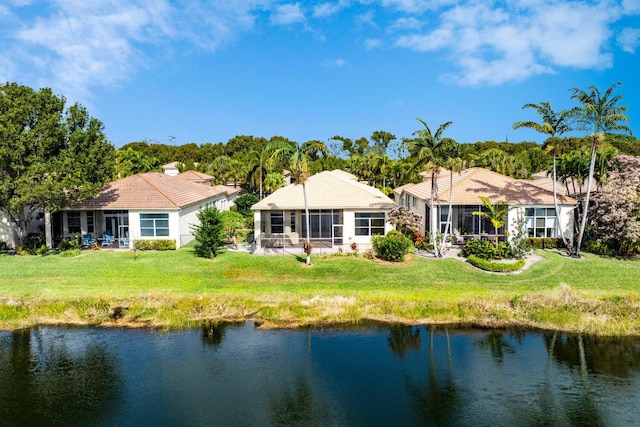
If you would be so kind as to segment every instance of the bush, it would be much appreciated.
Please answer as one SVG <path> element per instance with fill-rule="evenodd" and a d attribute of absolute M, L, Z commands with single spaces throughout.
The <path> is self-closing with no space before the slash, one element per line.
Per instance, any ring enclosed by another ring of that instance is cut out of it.
<path fill-rule="evenodd" d="M 197 216 L 199 224 L 192 226 L 196 240 L 195 251 L 198 256 L 209 258 L 213 258 L 217 256 L 221 247 L 225 244 L 222 219 L 217 208 L 209 206 L 198 211 Z"/>
<path fill-rule="evenodd" d="M 412 242 L 399 231 L 392 230 L 385 236 L 376 236 L 372 238 L 373 249 L 377 257 L 384 260 L 396 262 L 404 261 L 404 257 L 408 252 Z"/>
<path fill-rule="evenodd" d="M 16 254 L 19 255 L 40 255 L 44 254 L 48 252 L 48 249 L 46 245 L 42 245 L 38 247 L 24 247 L 20 246 L 16 247 Z"/>
<path fill-rule="evenodd" d="M 562 239 L 552 238 L 544 238 L 530 237 L 525 240 L 526 244 L 530 247 L 534 249 L 548 249 L 563 248 L 564 246 Z"/>
<path fill-rule="evenodd" d="M 255 195 L 251 194 L 245 194 L 238 197 L 234 200 L 235 206 L 237 206 L 237 211 L 245 217 L 253 217 L 253 213 L 251 210 L 251 206 L 258 202 L 259 198 Z"/>
<path fill-rule="evenodd" d="M 468 262 L 476 267 L 486 271 L 495 272 L 509 272 L 516 271 L 522 268 L 526 262 L 524 258 L 522 258 L 517 261 L 513 263 L 504 263 L 491 261 L 486 259 L 480 258 L 474 255 L 470 255 L 466 258 Z"/>
<path fill-rule="evenodd" d="M 472 240 L 467 241 L 460 253 L 461 256 L 468 257 L 472 255 L 486 260 L 495 259 L 501 259 L 513 257 L 513 252 L 509 243 L 505 242 L 500 242 L 497 246 L 493 243 L 488 241 Z"/>
<path fill-rule="evenodd" d="M 584 241 L 584 248 L 585 250 L 594 254 L 609 256 L 613 256 L 616 255 L 616 250 L 606 243 L 590 239 Z"/>
<path fill-rule="evenodd" d="M 58 248 L 61 251 L 65 251 L 75 249 L 79 249 L 81 248 L 80 237 L 78 234 L 75 234 L 70 236 L 66 239 L 64 239 L 59 243 Z"/>
<path fill-rule="evenodd" d="M 151 239 L 147 240 L 134 240 L 134 249 L 143 251 L 150 250 L 164 251 L 169 250 L 176 250 L 176 241 L 172 239 Z"/>

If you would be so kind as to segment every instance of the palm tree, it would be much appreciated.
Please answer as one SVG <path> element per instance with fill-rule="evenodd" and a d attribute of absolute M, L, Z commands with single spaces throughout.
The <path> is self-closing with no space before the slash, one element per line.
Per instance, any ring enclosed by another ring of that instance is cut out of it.
<path fill-rule="evenodd" d="M 329 151 L 325 144 L 319 141 L 311 141 L 301 145 L 295 142 L 287 142 L 279 140 L 273 140 L 267 145 L 266 149 L 271 152 L 270 160 L 274 162 L 281 161 L 287 161 L 296 184 L 302 184 L 306 219 L 307 241 L 310 241 L 310 219 L 307 200 L 306 185 L 305 183 L 309 176 L 309 166 L 310 160 L 309 153 L 317 152 L 328 153 Z M 306 253 L 306 265 L 311 265 L 310 252 Z"/>
<path fill-rule="evenodd" d="M 423 166 L 431 173 L 431 190 L 430 201 L 431 219 L 430 230 L 436 258 L 443 256 L 439 249 L 434 224 L 437 224 L 434 217 L 437 212 L 434 206 L 435 195 L 437 191 L 436 177 L 446 161 L 450 157 L 452 152 L 457 144 L 451 139 L 442 137 L 443 132 L 453 123 L 451 121 L 441 124 L 434 135 L 425 121 L 419 118 L 415 118 L 425 127 L 413 133 L 418 137 L 408 142 L 410 155 L 414 160 L 414 167 Z"/>
<path fill-rule="evenodd" d="M 492 203 L 488 197 L 482 196 L 478 196 L 484 206 L 489 211 L 476 211 L 472 212 L 473 215 L 480 216 L 489 219 L 495 230 L 495 243 L 497 247 L 499 241 L 498 234 L 498 229 L 505 225 L 509 209 L 507 203 L 503 201 Z"/>
<path fill-rule="evenodd" d="M 539 104 L 534 104 L 530 103 L 526 104 L 521 108 L 533 108 L 542 117 L 542 123 L 538 123 L 530 121 L 519 121 L 513 124 L 513 129 L 524 128 L 528 128 L 547 135 L 553 142 L 547 146 L 547 150 L 553 154 L 553 167 L 552 171 L 554 208 L 556 213 L 558 229 L 566 247 L 568 242 L 560 226 L 558 215 L 558 208 L 556 184 L 557 180 L 556 175 L 556 162 L 557 156 L 561 154 L 560 145 L 555 138 L 571 130 L 569 122 L 572 113 L 568 110 L 557 112 L 553 110 L 551 104 L 547 102 L 542 102 Z"/>
<path fill-rule="evenodd" d="M 582 106 L 573 109 L 572 114 L 581 130 L 587 131 L 594 130 L 589 136 L 591 140 L 591 154 L 589 172 L 587 180 L 587 186 L 578 239 L 575 246 L 574 255 L 578 258 L 586 224 L 587 215 L 595 166 L 597 146 L 606 139 L 606 132 L 614 130 L 622 130 L 631 133 L 630 128 L 618 122 L 628 122 L 628 118 L 625 113 L 628 107 L 617 104 L 623 99 L 622 95 L 612 95 L 615 88 L 622 84 L 618 82 L 613 84 L 602 94 L 595 86 L 590 86 L 586 92 L 578 88 L 571 89 L 573 99 L 577 100 Z"/>
<path fill-rule="evenodd" d="M 460 173 L 469 164 L 459 157 L 450 157 L 446 162 L 444 166 L 450 173 L 449 193 L 448 208 L 448 212 L 443 237 L 441 243 L 440 251 L 441 255 L 444 251 L 444 248 L 448 238 L 448 233 L 452 232 L 451 231 L 452 225 L 452 215 L 453 177 L 454 172 Z"/>
<path fill-rule="evenodd" d="M 257 179 L 259 179 L 259 195 L 261 201 L 263 197 L 263 190 L 264 182 L 265 178 L 268 173 L 265 166 L 265 161 L 268 156 L 269 149 L 265 146 L 261 151 L 253 150 L 248 153 L 247 160 L 249 162 L 250 168 L 249 172 L 247 176 L 247 182 Z"/>

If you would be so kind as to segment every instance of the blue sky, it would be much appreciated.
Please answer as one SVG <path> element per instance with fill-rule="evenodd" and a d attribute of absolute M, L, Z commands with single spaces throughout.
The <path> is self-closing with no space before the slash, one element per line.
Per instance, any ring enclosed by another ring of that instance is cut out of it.
<path fill-rule="evenodd" d="M 544 138 L 533 131 L 511 129 L 517 120 L 539 120 L 534 111 L 520 109 L 526 103 L 549 102 L 558 110 L 574 106 L 569 89 L 596 86 L 603 91 L 618 80 L 634 136 L 640 129 L 640 0 L 567 1 L 521 0 L 484 1 L 428 0 L 342 0 L 318 1 L 237 0 L 3 0 L 0 10 L 0 82 L 13 81 L 36 88 L 45 86 L 87 107 L 92 115 L 104 123 L 107 137 L 118 147 L 129 142 L 145 140 L 174 144 L 224 142 L 236 135 L 283 136 L 300 142 L 315 139 L 327 142 L 334 134 L 354 139 L 382 130 L 407 138 L 422 125 L 414 117 L 422 118 L 435 130 L 442 122 L 453 121 L 445 134 L 460 142 L 522 140 L 542 142 Z"/>

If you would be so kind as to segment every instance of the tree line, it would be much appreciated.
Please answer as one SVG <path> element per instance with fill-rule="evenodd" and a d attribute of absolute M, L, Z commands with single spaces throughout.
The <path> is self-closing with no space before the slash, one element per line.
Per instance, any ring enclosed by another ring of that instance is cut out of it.
<path fill-rule="evenodd" d="M 619 84 L 615 84 L 602 94 L 594 86 L 585 91 L 574 89 L 572 98 L 579 105 L 556 113 L 548 103 L 527 104 L 522 108 L 535 110 L 541 118 L 541 122 L 527 121 L 514 123 L 514 128 L 527 127 L 537 130 L 547 136 L 543 144 L 527 141 L 517 143 L 490 141 L 460 144 L 443 134 L 451 122 L 444 123 L 434 135 L 425 121 L 419 119 L 419 129 L 408 137 L 398 137 L 390 132 L 380 130 L 354 140 L 337 134 L 325 142 L 314 140 L 300 143 L 282 136 L 262 137 L 239 135 L 226 142 L 176 145 L 147 141 L 130 142 L 117 150 L 106 138 L 103 124 L 79 104 L 66 107 L 66 99 L 45 88 L 37 91 L 15 83 L 0 85 L 0 209 L 19 229 L 24 238 L 32 216 L 43 208 L 56 211 L 73 202 L 96 194 L 101 185 L 111 180 L 149 171 L 162 171 L 162 165 L 176 161 L 181 171 L 196 170 L 213 176 L 215 184 L 230 183 L 243 186 L 247 192 L 261 198 L 284 185 L 283 169 L 291 169 L 291 158 L 273 155 L 276 151 L 294 153 L 304 159 L 304 170 L 292 170 L 292 175 L 300 181 L 306 176 L 325 170 L 342 169 L 350 172 L 390 195 L 393 189 L 404 184 L 421 181 L 420 173 L 425 171 L 433 175 L 444 169 L 453 173 L 472 166 L 483 167 L 516 178 L 526 179 L 541 171 L 551 171 L 570 194 L 582 200 L 592 191 L 588 187 L 592 182 L 599 187 L 604 186 L 615 155 L 640 156 L 640 143 L 623 124 L 625 107 L 619 105 L 622 96 L 612 94 Z M 566 137 L 568 130 L 591 130 L 583 137 Z M 584 204 L 581 211 L 589 211 Z"/>

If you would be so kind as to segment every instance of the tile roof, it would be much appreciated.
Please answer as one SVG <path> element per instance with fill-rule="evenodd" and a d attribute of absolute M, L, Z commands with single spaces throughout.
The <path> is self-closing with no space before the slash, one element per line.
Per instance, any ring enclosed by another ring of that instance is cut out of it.
<path fill-rule="evenodd" d="M 188 170 L 177 175 L 178 178 L 190 181 L 201 181 L 199 182 L 206 181 L 211 181 L 215 178 L 213 176 L 203 173 L 192 170 Z"/>
<path fill-rule="evenodd" d="M 197 203 L 201 203 L 229 193 L 224 185 L 213 187 L 156 172 L 149 172 L 130 176 L 110 183 L 104 186 L 96 197 L 70 205 L 67 209 L 94 209 L 99 210 L 134 209 L 170 209 L 177 210 Z"/>
<path fill-rule="evenodd" d="M 309 209 L 390 209 L 396 204 L 378 189 L 364 184 L 358 181 L 357 177 L 342 170 L 335 170 L 331 171 L 323 171 L 308 178 L 305 184 Z M 282 188 L 252 206 L 252 210 L 295 209 L 304 209 L 303 184 L 293 184 Z"/>
<path fill-rule="evenodd" d="M 482 168 L 468 168 L 459 173 L 453 173 L 453 186 L 450 185 L 450 172 L 443 172 L 436 176 L 437 193 L 436 204 L 447 204 L 449 197 L 449 189 L 453 188 L 452 199 L 454 205 L 480 204 L 479 196 L 487 196 L 492 202 L 505 201 L 511 204 L 525 205 L 530 204 L 553 204 L 553 192 L 535 185 L 531 181 L 519 180 Z M 431 192 L 431 177 L 420 183 L 406 186 L 402 189 L 407 193 L 426 201 L 430 200 Z M 575 199 L 559 193 L 558 202 L 562 204 L 576 204 Z"/>

